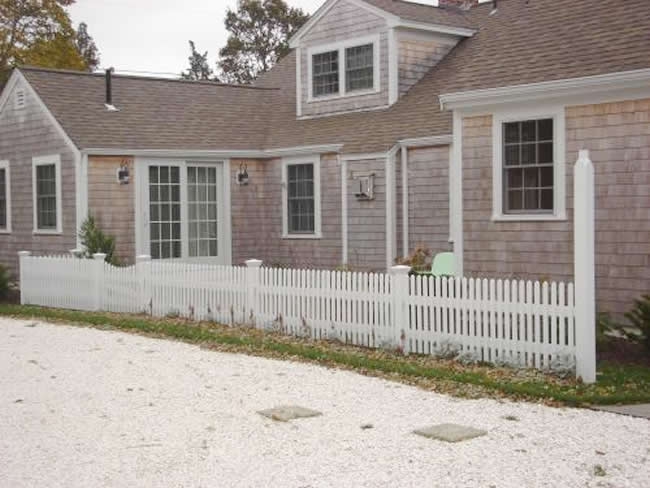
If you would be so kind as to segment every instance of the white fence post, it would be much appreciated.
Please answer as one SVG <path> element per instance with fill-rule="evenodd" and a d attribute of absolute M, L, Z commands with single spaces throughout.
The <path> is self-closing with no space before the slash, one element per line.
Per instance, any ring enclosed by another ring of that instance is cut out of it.
<path fill-rule="evenodd" d="M 151 277 L 151 257 L 148 255 L 138 255 L 136 258 L 136 274 L 138 286 L 138 308 L 143 312 L 152 314 Z"/>
<path fill-rule="evenodd" d="M 25 274 L 26 258 L 32 255 L 30 251 L 18 251 L 19 259 L 19 275 L 20 289 L 21 305 L 25 305 L 29 302 L 26 290 L 29 288 L 25 280 L 26 272 Z"/>
<path fill-rule="evenodd" d="M 404 354 L 408 354 L 408 342 L 406 339 L 406 331 L 409 326 L 409 312 L 408 308 L 409 288 L 409 274 L 411 270 L 410 266 L 399 265 L 391 267 L 390 271 L 391 277 L 392 313 L 393 322 L 394 340 L 397 345 L 401 347 Z"/>
<path fill-rule="evenodd" d="M 594 169 L 587 150 L 581 150 L 574 169 L 574 265 L 575 287 L 576 347 L 576 375 L 586 383 L 594 383 L 596 379 L 596 338 L 595 289 L 595 205 L 594 182 Z"/>
<path fill-rule="evenodd" d="M 94 304 L 93 309 L 96 311 L 101 310 L 103 304 L 104 282 L 104 263 L 106 255 L 105 253 L 93 253 L 94 265 Z"/>
<path fill-rule="evenodd" d="M 262 322 L 257 320 L 257 317 L 260 311 L 258 301 L 258 292 L 260 284 L 261 270 L 262 260 L 250 259 L 245 262 L 247 267 L 246 272 L 246 302 L 250 311 L 251 325 L 256 326 L 259 324 L 261 326 Z"/>

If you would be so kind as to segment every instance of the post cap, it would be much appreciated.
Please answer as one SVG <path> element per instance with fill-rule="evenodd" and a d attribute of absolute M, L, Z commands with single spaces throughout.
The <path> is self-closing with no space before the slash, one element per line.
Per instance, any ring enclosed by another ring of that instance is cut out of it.
<path fill-rule="evenodd" d="M 246 266 L 248 267 L 257 268 L 261 267 L 261 266 L 263 262 L 262 260 L 252 259 L 245 261 Z"/>
<path fill-rule="evenodd" d="M 396 275 L 407 275 L 411 272 L 411 268 L 410 266 L 402 265 L 398 265 L 396 266 L 392 266 L 390 270 L 391 274 Z"/>
<path fill-rule="evenodd" d="M 30 251 L 19 251 L 18 254 L 20 257 L 24 257 L 32 255 Z"/>
<path fill-rule="evenodd" d="M 96 260 L 105 260 L 106 256 L 106 254 L 104 253 L 97 253 L 93 254 L 93 259 Z"/>
<path fill-rule="evenodd" d="M 144 262 L 152 260 L 150 255 L 142 254 L 144 255 L 138 255 L 136 258 L 136 262 Z"/>

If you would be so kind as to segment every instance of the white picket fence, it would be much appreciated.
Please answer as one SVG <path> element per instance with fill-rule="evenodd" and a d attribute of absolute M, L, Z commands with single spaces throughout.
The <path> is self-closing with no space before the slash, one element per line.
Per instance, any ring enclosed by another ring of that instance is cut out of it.
<path fill-rule="evenodd" d="M 68 256 L 36 257 L 27 252 L 20 252 L 21 303 L 71 309 L 142 313 L 160 317 L 171 315 L 232 325 L 243 324 L 316 339 L 334 339 L 359 346 L 397 348 L 406 353 L 437 354 L 452 350 L 477 360 L 548 369 L 556 361 L 575 364 L 576 374 L 589 384 L 595 380 L 594 182 L 593 167 L 586 151 L 581 151 L 574 172 L 574 215 L 575 293 L 573 284 L 487 279 L 409 276 L 410 267 L 394 266 L 389 274 L 375 273 L 263 268 L 258 260 L 247 261 L 247 266 L 220 266 L 154 261 L 147 256 L 141 256 L 135 266 L 120 268 L 106 264 L 101 253 L 93 261 Z"/>
<path fill-rule="evenodd" d="M 209 320 L 230 325 L 247 325 L 315 339 L 334 339 L 358 346 L 396 348 L 408 353 L 437 354 L 451 349 L 479 360 L 547 369 L 555 360 L 574 361 L 576 348 L 574 291 L 572 284 L 418 276 L 409 276 L 409 267 L 395 266 L 390 274 L 313 270 L 263 268 L 260 261 L 250 260 L 246 267 L 202 265 L 157 261 L 142 256 L 134 267 L 115 267 L 105 262 L 101 254 L 92 260 L 63 256 L 41 257 L 20 253 L 22 303 L 60 308 L 149 314 L 157 317 L 179 316 L 197 320 Z"/>

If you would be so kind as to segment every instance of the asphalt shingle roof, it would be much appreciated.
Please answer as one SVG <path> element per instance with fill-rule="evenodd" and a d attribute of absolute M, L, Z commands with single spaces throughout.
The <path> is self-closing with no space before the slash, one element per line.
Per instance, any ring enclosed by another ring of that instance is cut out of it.
<path fill-rule="evenodd" d="M 414 15 L 440 10 L 463 19 L 478 30 L 474 36 L 462 41 L 396 104 L 387 110 L 344 114 L 307 120 L 296 120 L 295 79 L 295 54 L 291 53 L 258 81 L 256 88 L 118 76 L 114 76 L 114 102 L 121 112 L 111 113 L 104 108 L 104 75 L 77 74 L 26 68 L 24 74 L 74 141 L 82 148 L 105 147 L 136 149 L 255 149 L 343 143 L 345 152 L 372 152 L 389 149 L 398 139 L 451 134 L 451 113 L 440 112 L 438 94 L 650 68 L 650 0 L 499 0 L 497 14 L 491 15 L 492 3 L 480 5 L 467 12 L 429 7 L 388 0 L 367 0 L 386 9 L 419 9 Z"/>

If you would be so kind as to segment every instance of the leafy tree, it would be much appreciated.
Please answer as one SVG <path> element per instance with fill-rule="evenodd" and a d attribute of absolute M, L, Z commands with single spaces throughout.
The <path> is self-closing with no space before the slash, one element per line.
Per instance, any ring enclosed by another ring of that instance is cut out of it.
<path fill-rule="evenodd" d="M 98 49 L 93 39 L 88 32 L 87 24 L 85 22 L 81 22 L 77 29 L 75 43 L 78 51 L 84 60 L 88 71 L 93 71 L 99 66 L 100 62 Z"/>
<path fill-rule="evenodd" d="M 208 53 L 207 51 L 202 54 L 196 50 L 195 44 L 191 39 L 189 42 L 191 53 L 188 58 L 189 64 L 188 70 L 181 73 L 181 78 L 186 80 L 199 81 L 208 80 L 219 81 L 213 75 L 213 70 L 209 67 L 208 58 Z"/>
<path fill-rule="evenodd" d="M 75 69 L 93 69 L 96 58 L 96 47 L 88 33 L 85 24 L 80 29 L 80 37 L 76 34 L 66 9 L 76 0 L 0 0 L 0 80 L 5 79 L 13 66 L 21 64 L 31 64 L 48 67 Z"/>
<path fill-rule="evenodd" d="M 225 27 L 230 33 L 225 47 L 220 50 L 218 64 L 220 80 L 231 83 L 249 83 L 256 79 L 258 75 L 267 71 L 282 57 L 289 52 L 288 40 L 307 20 L 309 16 L 298 8 L 289 7 L 283 0 L 239 0 L 236 12 L 228 8 L 225 20 Z"/>

